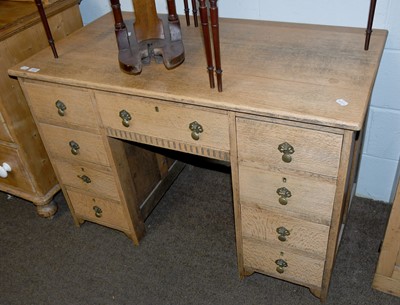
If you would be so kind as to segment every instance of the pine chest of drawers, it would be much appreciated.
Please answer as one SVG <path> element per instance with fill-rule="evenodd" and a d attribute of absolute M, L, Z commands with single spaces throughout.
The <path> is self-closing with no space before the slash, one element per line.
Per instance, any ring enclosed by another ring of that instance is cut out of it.
<path fill-rule="evenodd" d="M 11 66 L 48 46 L 48 42 L 34 1 L 26 2 L 0 1 L 0 129 L 0 163 L 3 173 L 0 179 L 0 190 L 23 198 L 34 203 L 40 216 L 51 217 L 58 208 L 53 200 L 53 195 L 61 189 L 59 185 L 23 94 L 17 80 L 9 77 L 7 70 Z M 45 6 L 46 11 L 51 29 L 56 42 L 82 27 L 82 22 L 78 5 L 80 1 L 74 0 L 68 0 L 58 1 L 42 1 L 50 4 Z M 10 167 L 8 173 L 3 170 L 4 162 Z"/>
<path fill-rule="evenodd" d="M 119 71 L 114 33 L 108 29 L 113 20 L 107 15 L 59 44 L 60 59 L 52 60 L 49 49 L 11 69 L 9 73 L 19 78 L 72 212 L 77 222 L 89 220 L 124 231 L 137 243 L 144 233 L 144 220 L 147 214 L 141 207 L 142 200 L 149 192 L 140 190 L 153 188 L 152 182 L 138 186 L 131 172 L 148 167 L 155 168 L 152 155 L 138 159 L 138 155 L 128 153 L 132 143 L 144 150 L 165 149 L 230 162 L 232 176 L 238 268 L 241 277 L 257 272 L 308 287 L 321 301 L 326 299 L 342 226 L 344 222 L 354 180 L 362 130 L 371 92 L 387 33 L 376 29 L 369 52 L 363 50 L 364 31 L 360 29 L 233 20 L 221 20 L 221 44 L 224 66 L 224 92 L 219 93 L 209 88 L 198 29 L 183 27 L 186 55 L 185 63 L 177 69 L 168 71 L 158 65 L 147 65 L 140 76 L 132 77 Z M 19 69 L 23 65 L 41 68 L 37 74 Z"/>

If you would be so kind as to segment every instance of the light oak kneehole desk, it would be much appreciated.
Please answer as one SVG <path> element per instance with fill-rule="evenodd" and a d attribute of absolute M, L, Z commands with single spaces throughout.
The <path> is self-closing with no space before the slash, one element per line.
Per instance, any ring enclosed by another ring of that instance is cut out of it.
<path fill-rule="evenodd" d="M 224 72 L 224 93 L 209 89 L 208 80 L 200 29 L 182 26 L 186 58 L 184 63 L 175 70 L 167 70 L 161 65 L 145 66 L 140 76 L 129 76 L 119 70 L 112 15 L 106 15 L 57 44 L 59 59 L 52 58 L 51 50 L 47 49 L 9 70 L 10 75 L 18 77 L 76 223 L 89 220 L 124 231 L 137 245 L 144 234 L 144 220 L 158 199 L 152 189 L 156 186 L 164 191 L 179 172 L 179 163 L 129 144 L 135 142 L 230 162 L 232 176 L 238 265 L 240 277 L 258 272 L 308 287 L 314 295 L 325 301 L 337 249 L 341 227 L 346 215 L 355 173 L 363 126 L 374 82 L 387 35 L 386 31 L 375 30 L 369 51 L 363 51 L 365 29 L 223 19 L 220 23 L 221 43 Z M 20 65 L 41 69 L 37 73 L 20 70 Z"/>

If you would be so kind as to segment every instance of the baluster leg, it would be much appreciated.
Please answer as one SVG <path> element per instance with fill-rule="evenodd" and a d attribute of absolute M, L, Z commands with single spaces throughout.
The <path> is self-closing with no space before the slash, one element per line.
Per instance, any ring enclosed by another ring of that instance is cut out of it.
<path fill-rule="evenodd" d="M 199 10 L 201 23 L 202 27 L 204 42 L 206 56 L 207 64 L 207 68 L 209 76 L 210 89 L 215 87 L 214 78 L 214 70 L 212 56 L 211 44 L 209 28 L 208 21 L 208 15 L 206 3 L 206 0 L 199 0 Z"/>
<path fill-rule="evenodd" d="M 217 0 L 209 0 L 210 2 L 210 8 L 211 26 L 213 37 L 214 54 L 215 60 L 216 72 L 218 91 L 222 93 L 222 78 L 221 59 L 220 48 L 219 31 L 218 10 L 217 4 Z"/>

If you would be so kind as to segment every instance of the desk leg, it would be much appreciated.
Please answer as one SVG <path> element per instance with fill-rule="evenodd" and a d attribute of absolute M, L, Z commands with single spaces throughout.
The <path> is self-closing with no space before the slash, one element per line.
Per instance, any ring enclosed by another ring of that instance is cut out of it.
<path fill-rule="evenodd" d="M 253 272 L 246 271 L 244 267 L 243 254 L 242 226 L 241 217 L 241 209 L 239 191 L 239 177 L 238 160 L 237 149 L 236 126 L 236 117 L 234 113 L 229 113 L 229 123 L 230 145 L 230 156 L 231 170 L 232 182 L 233 196 L 234 212 L 235 230 L 236 242 L 237 260 L 239 275 L 241 279 L 249 275 Z"/>
<path fill-rule="evenodd" d="M 354 142 L 352 155 L 351 162 L 351 166 L 348 183 L 344 206 L 342 214 L 342 222 L 344 225 L 347 221 L 347 218 L 352 198 L 353 192 L 353 186 L 354 188 L 356 183 L 357 177 L 357 173 L 359 166 L 359 159 L 361 152 L 361 147 L 363 135 L 363 131 L 361 131 L 354 135 Z"/>
<path fill-rule="evenodd" d="M 109 155 L 109 159 L 114 173 L 114 177 L 125 217 L 129 220 L 129 232 L 125 232 L 133 241 L 135 245 L 138 245 L 140 240 L 145 234 L 144 220 L 139 208 L 140 204 L 137 191 L 133 180 L 126 151 L 126 143 L 118 139 L 108 137 L 104 135 L 106 147 Z"/>

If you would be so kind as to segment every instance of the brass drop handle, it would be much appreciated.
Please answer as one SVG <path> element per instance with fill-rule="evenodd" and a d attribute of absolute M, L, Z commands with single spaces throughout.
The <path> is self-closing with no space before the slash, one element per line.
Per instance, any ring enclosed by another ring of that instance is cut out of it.
<path fill-rule="evenodd" d="M 203 131 L 203 127 L 196 121 L 193 121 L 193 122 L 189 124 L 189 128 L 192 132 L 191 135 L 193 139 L 197 141 L 198 140 L 200 139 L 200 133 L 204 132 Z"/>
<path fill-rule="evenodd" d="M 79 144 L 72 140 L 69 143 L 70 148 L 71 146 L 71 152 L 73 155 L 77 155 L 79 152 L 80 147 Z"/>
<path fill-rule="evenodd" d="M 285 269 L 283 269 L 288 267 L 288 265 L 286 261 L 282 259 L 277 259 L 275 262 L 275 263 L 277 266 L 276 270 L 278 273 L 282 273 L 286 270 Z"/>
<path fill-rule="evenodd" d="M 286 229 L 286 228 L 282 226 L 283 227 L 278 227 L 276 230 L 276 231 L 278 234 L 278 239 L 283 242 L 287 240 L 287 236 L 291 235 L 290 234 L 290 231 Z"/>
<path fill-rule="evenodd" d="M 65 115 L 65 111 L 67 108 L 65 104 L 60 100 L 57 100 L 55 104 L 56 108 L 58 109 L 58 113 L 60 116 L 64 116 Z"/>
<path fill-rule="evenodd" d="M 283 153 L 282 158 L 283 161 L 287 163 L 290 163 L 292 160 L 292 156 L 291 156 L 295 151 L 293 147 L 289 143 L 285 142 L 278 146 L 278 150 L 282 153 Z"/>
<path fill-rule="evenodd" d="M 121 110 L 119 113 L 119 117 L 123 120 L 122 121 L 123 126 L 128 127 L 130 126 L 129 120 L 130 122 L 132 118 L 130 114 L 130 113 L 125 110 Z"/>
<path fill-rule="evenodd" d="M 85 175 L 79 176 L 78 174 L 78 178 L 79 178 L 84 182 L 88 184 L 91 183 L 91 179 L 87 176 Z"/>
<path fill-rule="evenodd" d="M 280 204 L 282 205 L 286 205 L 288 202 L 288 197 L 289 199 L 292 195 L 290 191 L 285 187 L 280 187 L 282 188 L 278 188 L 276 192 L 280 196 L 279 201 Z"/>
<path fill-rule="evenodd" d="M 99 218 L 102 217 L 102 210 L 101 208 L 97 206 L 93 206 L 93 209 L 95 213 L 95 216 Z"/>

